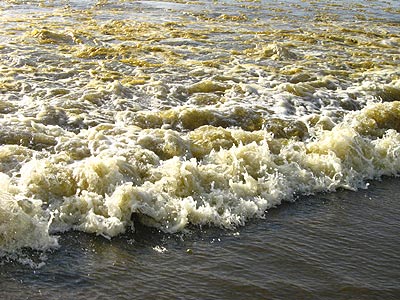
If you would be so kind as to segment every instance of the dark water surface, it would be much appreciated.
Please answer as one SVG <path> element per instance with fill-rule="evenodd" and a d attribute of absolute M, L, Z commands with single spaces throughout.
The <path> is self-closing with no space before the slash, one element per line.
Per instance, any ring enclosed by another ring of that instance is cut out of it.
<path fill-rule="evenodd" d="M 398 235 L 400 227 L 399 178 L 389 178 L 379 182 L 372 182 L 369 189 L 356 192 L 344 191 L 333 194 L 325 194 L 301 199 L 294 203 L 284 204 L 270 211 L 265 220 L 257 220 L 235 231 L 224 231 L 217 229 L 189 230 L 182 234 L 166 235 L 144 227 L 136 227 L 136 233 L 115 238 L 110 241 L 100 237 L 73 232 L 62 237 L 60 250 L 47 254 L 48 258 L 43 268 L 35 269 L 12 262 L 2 263 L 0 274 L 0 299 L 124 299 L 400 299 L 400 241 Z"/>

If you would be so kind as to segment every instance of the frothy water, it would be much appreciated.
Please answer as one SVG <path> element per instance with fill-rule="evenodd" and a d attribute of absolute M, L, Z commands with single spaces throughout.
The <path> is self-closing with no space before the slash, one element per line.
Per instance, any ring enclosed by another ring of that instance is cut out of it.
<path fill-rule="evenodd" d="M 255 218 L 263 218 L 269 209 L 301 196 L 344 189 L 354 190 L 367 187 L 367 180 L 396 175 L 400 172 L 400 60 L 399 4 L 395 1 L 375 1 L 361 4 L 356 1 L 322 3 L 287 1 L 279 5 L 268 1 L 181 2 L 153 1 L 5 1 L 0 6 L 0 98 L 0 250 L 2 256 L 13 255 L 27 248 L 40 251 L 59 248 L 59 235 L 72 230 L 99 235 L 109 239 L 135 230 L 135 225 L 154 227 L 166 233 L 181 232 L 191 226 L 211 226 L 233 229 Z"/>
<path fill-rule="evenodd" d="M 253 219 L 245 226 L 232 231 L 222 231 L 215 228 L 204 227 L 170 235 L 137 224 L 135 232 L 120 235 L 110 240 L 79 232 L 69 232 L 61 236 L 59 240 L 61 247 L 52 253 L 26 253 L 31 260 L 35 258 L 38 269 L 8 261 L 0 266 L 0 294 L 2 299 L 89 299 L 103 299 L 111 296 L 118 299 L 240 299 L 248 298 L 267 299 L 397 299 L 400 292 L 397 278 L 400 271 L 399 257 L 400 245 L 398 238 L 399 224 L 397 216 L 400 211 L 398 197 L 399 179 L 386 179 L 382 182 L 372 182 L 369 189 L 356 192 L 344 191 L 302 198 L 295 203 L 283 204 L 269 211 L 265 220 Z"/>

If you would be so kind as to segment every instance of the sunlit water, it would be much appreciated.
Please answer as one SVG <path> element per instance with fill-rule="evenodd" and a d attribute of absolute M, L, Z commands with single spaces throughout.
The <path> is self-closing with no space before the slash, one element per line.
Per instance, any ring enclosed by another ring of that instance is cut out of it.
<path fill-rule="evenodd" d="M 202 293 L 203 298 L 240 298 L 246 294 L 261 298 L 299 296 L 310 297 L 395 297 L 399 291 L 393 280 L 398 272 L 396 229 L 396 178 L 400 170 L 400 7 L 397 1 L 159 1 L 16 1 L 0 2 L 0 250 L 6 295 L 15 298 L 20 292 L 37 297 L 63 298 L 63 286 L 72 287 L 80 297 L 101 297 L 112 294 L 149 296 L 194 298 Z M 374 188 L 355 193 L 350 191 L 367 188 L 372 181 Z M 38 277 L 38 286 L 29 291 L 20 288 L 35 286 Z M 389 176 L 382 182 L 373 182 L 383 176 Z"/>
<path fill-rule="evenodd" d="M 222 231 L 211 227 L 201 230 L 193 229 L 181 234 L 167 235 L 140 226 L 134 234 L 127 234 L 108 241 L 102 238 L 76 233 L 67 234 L 62 237 L 59 250 L 46 254 L 46 265 L 37 269 L 11 262 L 1 265 L 0 283 L 2 299 L 106 299 L 111 296 L 117 299 L 245 299 L 249 298 L 258 299 L 398 299 L 400 292 L 398 277 L 400 273 L 400 243 L 398 237 L 399 227 L 398 216 L 400 209 L 398 198 L 399 188 L 399 179 L 386 179 L 382 182 L 373 183 L 370 189 L 357 192 L 342 192 L 301 199 L 294 203 L 282 205 L 278 208 L 270 210 L 265 220 L 257 220 L 235 231 Z"/>

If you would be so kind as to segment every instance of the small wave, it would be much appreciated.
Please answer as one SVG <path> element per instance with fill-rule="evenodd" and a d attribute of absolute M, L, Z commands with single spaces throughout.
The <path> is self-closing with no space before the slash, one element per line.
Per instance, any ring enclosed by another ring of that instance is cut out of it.
<path fill-rule="evenodd" d="M 227 129 L 209 126 L 202 128 L 203 135 L 190 135 L 172 138 L 170 130 L 157 130 L 163 135 L 157 136 L 151 131 L 137 133 L 129 131 L 129 127 L 95 128 L 87 131 L 85 137 L 91 145 L 91 156 L 78 160 L 71 160 L 66 153 L 33 160 L 23 166 L 21 179 L 14 181 L 2 174 L 8 183 L 8 188 L 14 194 L 1 192 L 1 248 L 6 251 L 26 247 L 41 250 L 57 246 L 57 238 L 49 234 L 49 225 L 52 231 L 74 229 L 110 237 L 120 234 L 133 226 L 133 219 L 166 232 L 177 232 L 192 224 L 199 225 L 208 224 L 228 228 L 244 224 L 249 218 L 263 217 L 266 210 L 279 204 L 283 201 L 292 201 L 294 196 L 334 191 L 340 188 L 353 189 L 366 187 L 365 181 L 385 175 L 396 175 L 400 170 L 400 136 L 399 132 L 400 102 L 390 102 L 371 105 L 358 112 L 351 114 L 330 130 L 321 130 L 304 141 L 291 138 L 276 138 L 266 130 L 249 133 L 239 129 Z M 197 159 L 191 152 L 205 136 L 214 146 Z M 145 134 L 148 140 L 155 139 L 160 151 L 170 151 L 170 155 L 162 161 L 155 150 L 142 142 Z M 37 197 L 43 200 L 32 200 Z"/>

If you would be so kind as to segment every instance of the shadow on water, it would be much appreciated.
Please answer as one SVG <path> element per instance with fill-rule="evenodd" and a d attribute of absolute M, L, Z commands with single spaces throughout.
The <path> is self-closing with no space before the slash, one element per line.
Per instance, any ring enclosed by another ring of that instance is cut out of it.
<path fill-rule="evenodd" d="M 60 239 L 60 249 L 45 254 L 27 253 L 37 260 L 42 255 L 48 256 L 43 267 L 35 268 L 12 261 L 2 262 L 0 274 L 1 299 L 107 299 L 112 296 L 117 299 L 245 299 L 249 297 L 255 299 L 400 299 L 400 286 L 397 279 L 400 275 L 400 248 L 398 215 L 400 211 L 398 178 L 387 178 L 381 182 L 372 182 L 369 189 L 356 192 L 346 191 L 309 197 L 303 197 L 294 203 L 285 203 L 269 211 L 264 220 L 252 220 L 245 226 L 231 232 L 211 227 L 191 228 L 182 233 L 170 235 L 136 224 L 136 230 L 110 240 L 97 236 L 76 232 L 64 233 Z"/>

